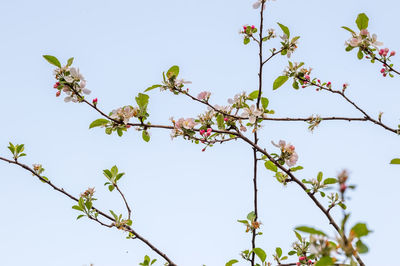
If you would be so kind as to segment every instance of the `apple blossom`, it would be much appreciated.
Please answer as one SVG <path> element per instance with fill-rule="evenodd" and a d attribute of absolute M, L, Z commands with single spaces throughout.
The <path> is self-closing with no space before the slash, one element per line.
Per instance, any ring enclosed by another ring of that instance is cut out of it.
<path fill-rule="evenodd" d="M 244 108 L 244 112 L 242 114 L 243 117 L 249 118 L 249 122 L 252 124 L 254 124 L 255 123 L 257 118 L 262 116 L 263 114 L 263 110 L 259 109 L 256 108 L 255 105 L 252 105 L 249 107 Z"/>
<path fill-rule="evenodd" d="M 199 93 L 197 97 L 197 99 L 204 101 L 208 101 L 209 97 L 210 99 L 211 92 L 207 91 L 202 91 L 204 92 Z"/>

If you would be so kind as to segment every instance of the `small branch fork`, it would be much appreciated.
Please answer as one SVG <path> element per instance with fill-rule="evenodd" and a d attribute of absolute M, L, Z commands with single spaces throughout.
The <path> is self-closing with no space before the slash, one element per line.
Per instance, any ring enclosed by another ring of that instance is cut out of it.
<path fill-rule="evenodd" d="M 16 160 L 10 160 L 0 156 L 0 160 L 12 164 L 16 165 L 26 170 L 43 182 L 50 186 L 55 190 L 63 194 L 74 201 L 79 203 L 79 199 L 73 196 L 62 188 L 60 188 L 55 185 L 50 181 L 45 179 L 36 173 L 33 169 L 26 165 L 21 163 Z M 125 225 L 123 230 L 131 233 L 134 235 L 133 239 L 138 239 L 145 244 L 155 252 L 162 257 L 168 262 L 170 266 L 177 266 L 168 256 L 157 248 L 146 239 L 135 231 L 132 227 Z M 112 222 L 112 224 L 107 224 L 97 219 L 96 217 L 88 216 L 90 219 L 95 221 L 103 226 L 110 228 L 114 227 L 113 223 L 115 222 L 115 219 L 98 209 L 94 207 L 91 208 L 97 212 L 100 216 Z M 120 193 L 123 198 L 125 203 L 128 211 L 130 217 L 130 209 L 122 193 L 116 185 L 117 189 Z"/>
<path fill-rule="evenodd" d="M 369 121 L 384 128 L 385 129 L 392 132 L 396 134 L 400 134 L 399 129 L 390 128 L 390 127 L 384 124 L 380 120 L 377 120 L 373 118 L 369 115 L 360 107 L 353 101 L 351 100 L 346 96 L 344 91 L 337 90 L 333 90 L 327 87 L 325 87 L 321 85 L 314 82 L 310 82 L 310 81 L 303 79 L 299 79 L 304 82 L 308 82 L 311 85 L 317 87 L 322 90 L 330 92 L 334 94 L 338 94 L 339 95 L 349 103 L 356 109 L 364 115 L 364 116 L 363 120 L 357 120 L 360 121 Z M 345 120 L 347 119 L 342 119 Z"/>

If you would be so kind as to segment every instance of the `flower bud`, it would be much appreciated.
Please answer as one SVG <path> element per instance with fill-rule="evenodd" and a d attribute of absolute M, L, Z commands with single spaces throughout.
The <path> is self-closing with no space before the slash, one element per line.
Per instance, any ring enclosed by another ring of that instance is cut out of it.
<path fill-rule="evenodd" d="M 98 102 L 98 100 L 96 97 L 95 100 L 94 98 L 92 102 L 94 106 L 96 106 Z"/>
<path fill-rule="evenodd" d="M 396 52 L 395 51 L 391 51 L 390 56 L 395 56 Z"/>

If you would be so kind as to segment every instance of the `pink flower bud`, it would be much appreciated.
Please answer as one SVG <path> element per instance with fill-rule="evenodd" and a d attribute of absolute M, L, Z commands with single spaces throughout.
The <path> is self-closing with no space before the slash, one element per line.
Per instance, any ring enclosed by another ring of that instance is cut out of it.
<path fill-rule="evenodd" d="M 390 56 L 395 56 L 396 52 L 395 51 L 391 51 Z"/>
<path fill-rule="evenodd" d="M 367 36 L 368 34 L 368 30 L 366 29 L 364 29 L 360 31 L 360 34 L 364 36 Z"/>
<path fill-rule="evenodd" d="M 212 128 L 208 128 L 207 131 L 208 134 L 211 134 L 212 130 Z"/>
<path fill-rule="evenodd" d="M 53 87 L 53 88 L 57 89 L 60 84 L 59 82 L 56 82 Z"/>
<path fill-rule="evenodd" d="M 247 28 L 247 26 L 243 26 L 243 29 L 246 30 Z"/>
<path fill-rule="evenodd" d="M 305 79 L 308 80 L 310 80 L 310 76 L 309 75 L 305 75 Z"/>
<path fill-rule="evenodd" d="M 230 119 L 227 117 L 225 117 L 224 120 L 226 122 Z"/>
<path fill-rule="evenodd" d="M 381 57 L 384 53 L 384 49 L 380 49 L 379 51 L 379 55 L 381 55 Z"/>
<path fill-rule="evenodd" d="M 202 151 L 203 152 L 207 149 L 205 148 L 203 148 Z"/>
<path fill-rule="evenodd" d="M 98 99 L 96 98 L 94 99 L 93 99 L 92 103 L 95 105 L 97 105 Z"/>
<path fill-rule="evenodd" d="M 385 69 L 383 67 L 380 71 L 381 73 L 385 73 Z"/>
<path fill-rule="evenodd" d="M 344 193 L 347 188 L 346 184 L 342 183 L 341 185 L 340 183 L 340 192 L 343 193 Z"/>
<path fill-rule="evenodd" d="M 390 49 L 386 48 L 384 49 L 385 53 L 388 53 L 390 51 L 388 50 Z"/>
<path fill-rule="evenodd" d="M 298 262 L 295 264 L 298 266 L 302 265 Z"/>
<path fill-rule="evenodd" d="M 317 82 L 318 80 L 318 83 L 322 83 L 321 82 L 318 78 Z"/>
<path fill-rule="evenodd" d="M 205 132 L 205 130 L 201 130 L 199 131 L 200 135 L 203 135 Z"/>
<path fill-rule="evenodd" d="M 253 25 L 250 27 L 253 29 L 256 27 Z"/>
<path fill-rule="evenodd" d="M 385 73 L 382 75 L 385 77 L 388 75 Z"/>
<path fill-rule="evenodd" d="M 306 260 L 306 257 L 304 256 L 300 256 L 302 257 L 299 257 L 300 262 L 301 261 Z"/>
<path fill-rule="evenodd" d="M 57 97 L 59 97 L 61 95 L 61 91 L 59 91 L 61 90 L 57 91 L 56 96 Z"/>
<path fill-rule="evenodd" d="M 126 125 L 126 127 L 127 129 L 131 127 L 131 125 Z"/>

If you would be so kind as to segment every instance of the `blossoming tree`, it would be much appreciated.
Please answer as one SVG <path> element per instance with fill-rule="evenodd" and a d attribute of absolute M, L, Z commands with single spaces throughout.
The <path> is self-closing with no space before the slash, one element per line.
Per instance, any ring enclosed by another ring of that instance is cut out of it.
<path fill-rule="evenodd" d="M 102 99 L 86 99 L 92 93 L 86 86 L 86 80 L 78 68 L 73 66 L 74 58 L 68 59 L 66 64 L 62 64 L 55 56 L 49 55 L 42 56 L 55 67 L 54 73 L 56 97 L 64 97 L 65 102 L 85 104 L 100 117 L 89 124 L 89 129 L 103 128 L 107 135 L 115 134 L 121 137 L 129 130 L 140 131 L 143 141 L 150 142 L 150 130 L 169 130 L 172 139 L 179 138 L 201 146 L 203 152 L 217 144 L 241 141 L 251 149 L 253 165 L 250 171 L 252 175 L 253 205 L 248 213 L 236 221 L 244 226 L 243 231 L 250 235 L 250 243 L 240 251 L 240 255 L 231 254 L 232 259 L 225 261 L 227 266 L 239 263 L 254 265 L 314 265 L 318 266 L 331 265 L 366 265 L 361 255 L 369 251 L 364 239 L 371 232 L 364 222 L 350 224 L 349 217 L 350 213 L 346 205 L 349 191 L 356 187 L 349 183 L 349 173 L 345 170 L 341 171 L 336 178 L 326 177 L 321 171 L 314 178 L 301 178 L 299 173 L 304 169 L 298 163 L 300 152 L 296 150 L 295 145 L 285 140 L 271 140 L 271 149 L 260 145 L 259 141 L 264 132 L 262 128 L 264 122 L 291 122 L 302 121 L 308 123 L 309 130 L 313 131 L 322 123 L 333 121 L 359 121 L 372 124 L 392 134 L 400 134 L 400 125 L 388 125 L 382 121 L 382 113 L 375 115 L 367 113 L 356 101 L 347 95 L 348 84 L 336 85 L 313 76 L 312 69 L 302 62 L 292 62 L 290 58 L 298 46 L 299 36 L 293 36 L 287 26 L 278 23 L 279 33 L 272 29 L 265 29 L 264 18 L 266 7 L 269 3 L 265 0 L 257 0 L 252 7 L 259 11 L 259 26 L 245 24 L 240 31 L 244 45 L 254 45 L 258 47 L 258 89 L 248 92 L 240 92 L 227 100 L 228 105 L 219 105 L 212 103 L 212 91 L 193 92 L 186 86 L 192 82 L 180 78 L 180 68 L 175 65 L 162 74 L 160 81 L 136 95 L 134 104 L 117 107 L 109 112 L 101 107 Z M 299 226 L 295 228 L 293 236 L 294 243 L 285 247 L 277 247 L 269 257 L 265 249 L 258 245 L 257 240 L 262 233 L 262 224 L 268 226 L 268 222 L 260 221 L 259 196 L 259 175 L 261 171 L 267 171 L 283 186 L 296 186 L 305 196 L 311 200 L 332 228 L 331 232 L 322 231 L 315 225 Z M 45 168 L 37 162 L 31 166 L 25 164 L 22 157 L 26 156 L 24 145 L 10 143 L 8 148 L 13 156 L 9 157 L 0 157 L 0 160 L 23 168 L 45 184 L 74 201 L 73 209 L 77 211 L 77 219 L 87 218 L 105 227 L 121 230 L 127 238 L 140 241 L 159 257 L 165 265 L 179 265 L 179 258 L 173 258 L 167 254 L 162 247 L 158 247 L 136 230 L 131 206 L 123 190 L 124 173 L 116 166 L 103 170 L 106 189 L 119 195 L 126 209 L 125 214 L 111 210 L 107 212 L 95 206 L 95 190 L 92 186 L 76 196 L 53 183 L 51 178 L 44 175 Z M 276 90 L 289 81 L 294 89 L 313 89 L 339 96 L 359 113 L 359 117 L 313 115 L 308 117 L 278 117 L 270 107 L 266 91 L 271 87 L 263 83 L 264 68 L 271 60 L 280 55 L 289 58 L 288 65 L 272 84 L 272 89 Z M 351 34 L 345 45 L 346 51 L 356 50 L 358 59 L 381 63 L 383 67 L 379 70 L 383 77 L 393 77 L 400 74 L 390 60 L 397 54 L 384 47 L 375 34 L 371 34 L 368 28 L 369 18 L 362 12 L 356 19 L 356 30 L 351 27 L 342 27 Z M 164 124 L 155 124 L 151 122 L 149 103 L 150 97 L 157 90 L 183 96 L 189 101 L 204 107 L 204 112 L 194 117 L 172 118 Z M 140 265 L 152 265 L 158 262 L 152 255 L 146 255 Z M 279 39 L 279 46 L 270 47 L 270 40 Z M 400 159 L 395 158 L 390 163 L 400 165 Z M 341 209 L 341 215 L 333 215 L 332 211 Z"/>

